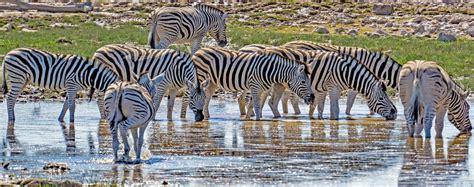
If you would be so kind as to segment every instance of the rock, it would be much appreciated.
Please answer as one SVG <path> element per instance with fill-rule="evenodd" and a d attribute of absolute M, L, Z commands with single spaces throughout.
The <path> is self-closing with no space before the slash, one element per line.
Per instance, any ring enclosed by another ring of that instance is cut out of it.
<path fill-rule="evenodd" d="M 73 44 L 73 42 L 69 40 L 64 37 L 62 37 L 58 38 L 55 42 L 61 44 Z"/>
<path fill-rule="evenodd" d="M 440 33 L 439 33 L 438 37 L 438 41 L 449 42 L 455 41 L 456 39 L 457 38 L 453 35 L 442 32 Z"/>
<path fill-rule="evenodd" d="M 10 31 L 14 29 L 15 27 L 13 23 L 8 23 L 2 27 L 4 30 L 5 31 Z"/>
<path fill-rule="evenodd" d="M 425 32 L 426 31 L 424 26 L 422 25 L 420 25 L 414 29 L 413 34 L 421 34 Z"/>
<path fill-rule="evenodd" d="M 359 31 L 356 29 L 352 29 L 348 31 L 347 34 L 352 35 L 350 36 L 356 37 L 357 36 Z"/>
<path fill-rule="evenodd" d="M 340 22 L 343 24 L 347 24 L 345 25 L 350 24 L 356 23 L 353 21 L 355 20 L 350 19 L 345 19 Z"/>
<path fill-rule="evenodd" d="M 387 22 L 389 23 L 385 23 L 384 27 L 393 27 L 394 26 L 392 22 Z"/>
<path fill-rule="evenodd" d="M 68 23 L 54 23 L 50 25 L 50 27 L 57 28 L 67 28 L 74 27 L 78 27 L 77 25 L 73 25 Z"/>
<path fill-rule="evenodd" d="M 337 34 L 343 34 L 345 31 L 345 29 L 343 28 L 336 28 L 335 31 Z"/>
<path fill-rule="evenodd" d="M 374 4 L 373 7 L 373 12 L 377 15 L 389 15 L 393 14 L 394 10 L 394 6 L 390 4 Z"/>
<path fill-rule="evenodd" d="M 376 32 L 365 32 L 364 34 L 370 38 L 377 38 L 382 37 L 382 35 Z"/>
<path fill-rule="evenodd" d="M 321 34 L 329 34 L 329 30 L 324 27 L 319 27 L 315 28 L 313 32 L 314 32 Z"/>
<path fill-rule="evenodd" d="M 44 170 L 48 172 L 53 172 L 55 173 L 60 172 L 58 173 L 64 172 L 70 170 L 70 168 L 64 163 L 48 163 L 43 167 L 43 171 Z"/>
<path fill-rule="evenodd" d="M 424 21 L 426 19 L 424 17 L 420 16 L 418 17 L 416 17 L 411 20 L 412 23 L 417 23 L 418 24 Z"/>
<path fill-rule="evenodd" d="M 38 32 L 38 30 L 31 29 L 27 28 L 25 28 L 21 29 L 22 32 L 26 32 L 31 33 Z"/>
<path fill-rule="evenodd" d="M 310 15 L 310 9 L 305 7 L 306 8 L 302 8 L 298 10 L 297 11 L 297 12 L 299 15 L 308 16 Z"/>
<path fill-rule="evenodd" d="M 472 37 L 474 37 L 474 27 L 470 27 L 466 32 L 466 34 L 467 34 Z"/>
<path fill-rule="evenodd" d="M 453 16 L 449 21 L 450 24 L 458 24 L 462 22 L 464 20 L 460 17 L 457 17 Z"/>

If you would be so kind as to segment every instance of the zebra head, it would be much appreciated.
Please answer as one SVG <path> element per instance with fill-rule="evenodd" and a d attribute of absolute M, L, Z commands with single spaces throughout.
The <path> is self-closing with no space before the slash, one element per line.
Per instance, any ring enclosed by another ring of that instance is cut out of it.
<path fill-rule="evenodd" d="M 310 71 L 306 68 L 308 68 L 306 65 L 302 64 L 300 65 L 299 65 L 297 70 L 290 79 L 288 83 L 289 89 L 295 93 L 300 97 L 303 98 L 306 104 L 312 104 L 312 101 L 313 103 L 315 97 L 311 90 L 311 86 L 310 81 L 308 74 Z"/>
<path fill-rule="evenodd" d="M 157 90 L 155 84 L 160 78 L 158 76 L 153 79 L 150 78 L 150 74 L 147 72 L 140 74 L 138 78 L 136 78 L 138 84 L 144 87 L 148 92 L 152 98 L 153 99 L 153 103 L 156 103 L 156 96 Z"/>
<path fill-rule="evenodd" d="M 395 106 L 390 99 L 386 92 L 387 89 L 385 84 L 381 81 L 378 81 L 368 92 L 368 105 L 371 111 L 373 111 L 379 114 L 384 117 L 388 120 L 392 120 L 396 119 L 397 115 L 397 110 Z"/>
<path fill-rule="evenodd" d="M 195 120 L 197 121 L 201 121 L 204 119 L 203 110 L 204 105 L 205 101 L 205 93 L 204 88 L 206 88 L 207 87 L 209 82 L 207 80 L 202 83 L 202 84 L 187 80 L 187 88 L 189 95 L 189 101 L 190 99 L 189 106 L 191 110 L 192 110 L 195 115 Z"/>
<path fill-rule="evenodd" d="M 448 109 L 448 120 L 459 130 L 464 133 L 469 132 L 472 130 L 472 126 L 470 121 L 469 118 L 469 113 L 470 107 L 466 99 L 468 98 L 469 92 L 467 91 L 464 93 L 457 93 L 453 91 L 453 93 L 449 102 Z"/>

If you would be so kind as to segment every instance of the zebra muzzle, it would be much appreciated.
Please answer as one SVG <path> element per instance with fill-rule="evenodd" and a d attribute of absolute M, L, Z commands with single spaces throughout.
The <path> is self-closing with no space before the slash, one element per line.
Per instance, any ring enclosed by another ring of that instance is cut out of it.
<path fill-rule="evenodd" d="M 203 121 L 204 119 L 203 110 L 197 110 L 195 116 L 195 121 Z"/>

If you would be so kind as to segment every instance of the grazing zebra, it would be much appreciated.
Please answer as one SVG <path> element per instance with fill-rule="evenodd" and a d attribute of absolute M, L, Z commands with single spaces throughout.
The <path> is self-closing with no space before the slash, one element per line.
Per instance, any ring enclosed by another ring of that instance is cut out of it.
<path fill-rule="evenodd" d="M 335 46 L 327 44 L 321 44 L 315 43 L 308 41 L 294 41 L 282 45 L 285 47 L 289 47 L 302 50 L 318 50 L 336 52 L 343 54 L 349 55 L 359 61 L 359 63 L 364 64 L 377 78 L 386 82 L 387 86 L 392 87 L 390 88 L 398 89 L 398 77 L 402 66 L 397 62 L 393 59 L 387 55 L 381 52 L 376 52 L 367 50 L 363 48 L 353 47 Z M 349 115 L 357 94 L 354 90 L 349 90 L 347 100 L 346 114 Z"/>
<path fill-rule="evenodd" d="M 436 115 L 435 122 L 436 137 L 442 137 L 443 123 L 446 112 L 448 113 L 448 119 L 456 128 L 462 132 L 469 132 L 472 128 L 469 118 L 469 106 L 467 101 L 468 91 L 466 91 L 459 85 L 435 62 L 418 60 L 416 61 L 410 61 L 404 65 L 400 73 L 399 82 L 400 94 L 400 98 L 404 107 L 405 116 L 407 121 L 408 131 L 410 137 L 414 136 L 416 122 L 416 135 L 419 136 L 424 126 L 425 134 L 425 138 L 430 138 L 433 119 Z"/>
<path fill-rule="evenodd" d="M 58 120 L 63 122 L 66 111 L 69 109 L 70 113 L 70 122 L 74 122 L 75 100 L 77 92 L 89 88 L 92 90 L 97 89 L 104 92 L 108 86 L 119 79 L 117 75 L 102 64 L 94 62 L 84 57 L 73 55 L 60 55 L 36 49 L 28 48 L 19 48 L 9 52 L 4 58 L 3 69 L 3 93 L 7 94 L 7 100 L 8 116 L 9 122 L 15 122 L 14 108 L 16 100 L 26 84 L 30 82 L 35 86 L 45 89 L 56 90 L 66 90 L 66 101 L 63 106 L 61 113 Z M 7 80 L 11 87 L 11 91 L 8 93 Z"/>
<path fill-rule="evenodd" d="M 150 26 L 149 41 L 150 47 L 156 49 L 164 49 L 173 43 L 191 43 L 191 54 L 194 54 L 200 47 L 203 37 L 209 32 L 212 37 L 217 41 L 219 46 L 222 47 L 227 44 L 226 31 L 226 19 L 228 15 L 222 11 L 214 7 L 202 4 L 198 4 L 191 7 L 165 7 L 157 9 L 150 14 L 148 18 Z M 159 37 L 159 43 L 156 42 Z"/>
<path fill-rule="evenodd" d="M 316 103 L 318 106 L 319 113 L 318 117 L 321 119 L 327 90 L 331 92 L 330 98 L 331 102 L 331 119 L 337 119 L 339 111 L 338 102 L 340 92 L 347 89 L 354 89 L 365 95 L 369 100 L 369 106 L 372 111 L 376 111 L 384 117 L 391 120 L 396 118 L 396 109 L 386 94 L 377 92 L 373 94 L 366 89 L 370 87 L 375 88 L 377 84 L 381 84 L 378 80 L 364 65 L 358 64 L 358 61 L 347 55 L 342 55 L 333 52 L 317 51 L 295 50 L 291 48 L 283 47 L 266 47 L 265 50 L 269 52 L 278 54 L 289 59 L 295 60 L 310 64 L 313 69 L 311 76 L 313 93 L 314 91 L 316 96 L 316 102 L 310 107 L 310 116 L 312 116 Z M 271 107 L 276 109 L 281 96 L 281 90 L 275 90 L 272 96 L 271 103 Z M 386 86 L 382 84 L 380 91 Z M 251 48 L 243 48 L 246 50 Z M 370 80 L 362 80 L 366 78 Z"/>
<path fill-rule="evenodd" d="M 128 141 L 128 129 L 132 130 L 132 134 L 134 141 L 134 147 L 136 154 L 136 162 L 140 162 L 141 158 L 141 151 L 144 141 L 144 134 L 149 121 L 152 120 L 156 111 L 153 105 L 153 97 L 156 93 L 156 88 L 150 78 L 148 73 L 144 73 L 137 78 L 137 82 L 125 82 L 119 81 L 109 86 L 105 94 L 105 112 L 109 125 L 112 138 L 114 157 L 114 161 L 118 162 L 122 161 L 127 162 L 131 161 L 129 154 L 130 149 Z M 124 153 L 120 161 L 118 158 L 118 150 L 119 146 L 118 133 L 118 129 L 120 132 L 124 146 Z"/>
<path fill-rule="evenodd" d="M 196 74 L 194 66 L 191 60 L 191 56 L 182 52 L 170 49 L 164 49 L 158 50 L 154 49 L 142 48 L 134 46 L 111 44 L 103 47 L 97 50 L 93 57 L 98 63 L 106 64 L 111 69 L 124 81 L 131 81 L 132 74 L 140 74 L 145 72 L 149 72 L 151 77 L 155 77 L 161 75 L 157 85 L 157 93 L 155 110 L 157 110 L 166 91 L 169 92 L 167 119 L 172 121 L 172 115 L 174 103 L 178 89 L 187 88 L 183 101 L 180 118 L 186 118 L 186 107 L 189 105 L 191 109 L 195 114 L 195 119 L 199 121 L 203 120 L 202 110 L 204 99 L 204 92 L 196 81 Z M 103 113 L 103 100 L 98 99 L 99 107 Z M 189 103 L 188 96 L 194 99 Z"/>
<path fill-rule="evenodd" d="M 283 84 L 288 84 L 289 88 L 308 103 L 312 103 L 314 97 L 309 89 L 310 83 L 308 75 L 310 71 L 309 67 L 305 64 L 300 63 L 287 59 L 275 54 L 267 54 L 264 50 L 260 53 L 241 53 L 220 48 L 204 48 L 197 51 L 193 57 L 196 68 L 198 80 L 202 81 L 208 77 L 209 79 L 206 91 L 206 99 L 204 109 L 204 113 L 205 117 L 209 118 L 208 106 L 212 95 L 218 86 L 227 91 L 246 91 L 250 90 L 254 105 L 257 120 L 261 119 L 261 110 L 263 102 L 260 102 L 262 93 L 270 88 L 274 84 L 278 83 Z"/>

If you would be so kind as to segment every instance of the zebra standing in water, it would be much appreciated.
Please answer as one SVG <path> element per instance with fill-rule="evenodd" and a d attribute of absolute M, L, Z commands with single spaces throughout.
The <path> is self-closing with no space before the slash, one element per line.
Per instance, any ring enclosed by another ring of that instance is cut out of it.
<path fill-rule="evenodd" d="M 136 158 L 135 162 L 139 163 L 141 160 L 141 151 L 144 141 L 144 136 L 147 125 L 153 118 L 156 111 L 153 105 L 153 97 L 156 93 L 156 88 L 153 84 L 154 80 L 151 80 L 148 73 L 145 73 L 136 78 L 137 82 L 124 82 L 120 81 L 113 84 L 108 87 L 105 96 L 105 112 L 109 125 L 112 138 L 114 157 L 114 161 L 119 162 L 130 162 L 131 160 L 129 156 L 130 147 L 128 141 L 128 129 L 132 130 L 132 134 L 134 141 L 134 147 L 136 154 Z M 120 130 L 124 147 L 124 153 L 120 161 L 118 158 L 118 151 L 119 145 L 118 134 L 117 130 Z"/>
<path fill-rule="evenodd" d="M 167 119 L 172 121 L 172 115 L 174 103 L 178 90 L 186 87 L 187 89 L 183 98 L 180 118 L 186 118 L 186 107 L 189 105 L 191 109 L 195 114 L 195 119 L 199 121 L 203 120 L 203 116 L 202 111 L 204 103 L 204 92 L 196 81 L 196 72 L 193 64 L 191 60 L 191 56 L 182 52 L 170 49 L 164 49 L 158 50 L 154 49 L 142 48 L 134 46 L 111 44 L 103 47 L 97 50 L 93 57 L 98 63 L 104 64 L 114 71 L 124 81 L 131 81 L 132 74 L 140 74 L 145 72 L 149 72 L 151 77 L 161 76 L 157 81 L 157 93 L 155 110 L 157 110 L 165 93 L 168 91 L 169 94 L 167 114 Z M 104 98 L 99 96 L 98 104 L 103 115 L 103 101 L 99 98 Z M 189 104 L 188 96 L 192 98 Z"/>
<path fill-rule="evenodd" d="M 26 84 L 30 82 L 35 86 L 46 89 L 55 90 L 66 90 L 66 98 L 60 115 L 58 120 L 63 122 L 66 111 L 69 109 L 70 113 L 70 122 L 74 122 L 75 103 L 75 99 L 78 91 L 90 88 L 92 90 L 97 89 L 104 92 L 108 86 L 119 79 L 115 73 L 102 64 L 96 63 L 84 57 L 73 55 L 60 55 L 36 49 L 28 48 L 19 48 L 9 52 L 4 58 L 3 69 L 3 93 L 7 94 L 7 100 L 8 116 L 9 122 L 15 122 L 14 108 L 16 100 Z M 11 86 L 10 92 L 8 92 L 7 81 Z"/>
<path fill-rule="evenodd" d="M 468 132 L 472 130 L 471 123 L 469 119 L 469 105 L 467 99 L 469 92 L 463 90 L 463 88 L 455 82 L 451 78 L 436 62 L 426 61 L 418 61 L 410 61 L 404 65 L 400 73 L 399 83 L 400 93 L 400 98 L 404 107 L 405 116 L 407 121 L 409 136 L 413 137 L 415 132 L 419 136 L 424 126 L 425 134 L 425 138 L 430 138 L 433 119 L 436 115 L 435 122 L 436 138 L 442 138 L 443 123 L 446 112 L 448 113 L 448 119 L 456 128 L 462 132 Z M 415 123 L 417 124 L 415 130 Z"/>
<path fill-rule="evenodd" d="M 284 47 L 267 47 L 263 50 L 281 55 L 292 60 L 296 60 L 310 64 L 313 70 L 311 74 L 312 90 L 316 96 L 316 100 L 310 108 L 310 116 L 313 116 L 314 105 L 317 104 L 319 113 L 318 117 L 322 118 L 324 103 L 326 92 L 330 91 L 331 113 L 330 119 L 337 119 L 339 115 L 339 110 L 338 101 L 341 91 L 349 89 L 353 89 L 365 95 L 369 101 L 369 109 L 378 113 L 387 119 L 391 120 L 396 118 L 396 108 L 390 100 L 385 92 L 385 85 L 378 80 L 375 75 L 370 72 L 366 67 L 350 56 L 333 52 L 319 51 L 296 50 Z M 282 95 L 282 90 L 275 90 L 272 96 L 271 103 L 272 110 L 277 108 L 277 105 Z M 252 48 L 258 49 L 254 45 Z M 243 48 L 246 50 L 251 48 Z"/>
<path fill-rule="evenodd" d="M 359 61 L 359 63 L 364 64 L 378 79 L 383 80 L 390 87 L 398 90 L 398 77 L 402 66 L 397 62 L 393 59 L 387 55 L 381 52 L 375 52 L 367 50 L 363 48 L 353 47 L 336 46 L 327 44 L 320 44 L 308 41 L 295 41 L 284 44 L 283 47 L 288 47 L 296 49 L 305 50 L 318 50 L 336 52 L 343 54 L 349 55 Z M 354 90 L 349 90 L 347 100 L 346 114 L 349 115 L 357 94 Z"/>
<path fill-rule="evenodd" d="M 209 118 L 208 106 L 212 95 L 217 88 L 220 87 L 227 91 L 246 91 L 250 90 L 252 97 L 256 114 L 257 121 L 262 117 L 261 110 L 263 102 L 261 98 L 262 93 L 270 88 L 274 84 L 278 83 L 283 84 L 288 84 L 290 89 L 305 100 L 306 103 L 312 103 L 314 97 L 309 89 L 310 83 L 308 75 L 310 71 L 309 67 L 305 64 L 299 63 L 282 57 L 275 54 L 268 54 L 264 51 L 260 53 L 241 53 L 220 48 L 204 48 L 197 51 L 193 57 L 193 62 L 195 63 L 198 81 L 204 81 L 208 76 L 209 79 L 206 91 L 206 99 L 204 109 L 204 115 Z"/>
<path fill-rule="evenodd" d="M 150 27 L 150 31 L 148 39 L 150 47 L 154 49 L 164 49 L 173 43 L 191 43 L 191 54 L 194 54 L 200 47 L 203 37 L 209 32 L 212 37 L 217 41 L 219 46 L 222 47 L 227 44 L 226 31 L 226 19 L 228 15 L 222 11 L 214 7 L 202 4 L 198 4 L 191 7 L 165 7 L 157 9 L 150 14 L 148 18 Z M 159 37 L 159 42 L 156 41 Z"/>

